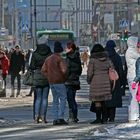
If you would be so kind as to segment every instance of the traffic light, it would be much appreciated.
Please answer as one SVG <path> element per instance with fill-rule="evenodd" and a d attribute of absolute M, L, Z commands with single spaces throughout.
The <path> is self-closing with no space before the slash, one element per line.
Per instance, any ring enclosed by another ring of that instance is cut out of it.
<path fill-rule="evenodd" d="M 124 36 L 123 41 L 127 41 L 129 36 L 128 35 L 128 30 L 124 30 Z"/>

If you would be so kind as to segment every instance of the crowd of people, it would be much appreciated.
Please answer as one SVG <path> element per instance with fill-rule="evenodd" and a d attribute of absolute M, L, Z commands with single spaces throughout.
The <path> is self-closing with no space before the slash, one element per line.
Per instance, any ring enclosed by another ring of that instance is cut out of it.
<path fill-rule="evenodd" d="M 96 114 L 96 119 L 91 122 L 91 124 L 105 123 L 110 122 L 114 122 L 116 114 L 116 108 L 122 107 L 122 96 L 125 95 L 126 75 L 123 67 L 122 60 L 120 56 L 116 51 L 116 43 L 112 40 L 108 40 L 104 48 L 100 43 L 97 43 L 91 48 L 90 57 L 85 50 L 81 56 L 79 51 L 77 46 L 72 42 L 67 43 L 66 47 L 62 47 L 61 43 L 57 41 L 54 44 L 54 51 L 52 52 L 50 48 L 47 44 L 46 39 L 41 36 L 37 41 L 36 51 L 34 51 L 31 49 L 26 53 L 22 51 L 19 45 L 16 45 L 14 49 L 12 49 L 8 52 L 1 49 L 0 52 L 0 60 L 1 76 L 4 82 L 5 88 L 6 90 L 6 77 L 9 73 L 11 76 L 11 97 L 17 97 L 20 95 L 21 87 L 21 74 L 25 74 L 25 69 L 30 70 L 33 74 L 33 83 L 30 92 L 27 96 L 32 96 L 32 93 L 34 93 L 34 110 L 33 108 L 34 115 L 34 119 L 36 123 L 47 123 L 48 98 L 50 89 L 52 91 L 53 103 L 53 125 L 65 125 L 69 123 L 76 123 L 79 121 L 78 116 L 78 106 L 76 100 L 76 93 L 80 88 L 80 76 L 82 72 L 82 68 L 81 57 L 82 56 L 84 63 L 87 67 L 87 82 L 90 86 L 89 93 L 89 99 L 94 110 Z M 140 51 L 140 42 L 138 41 L 138 37 L 130 36 L 127 41 L 128 47 L 125 55 L 127 70 L 128 68 L 127 77 L 127 82 L 129 87 L 130 95 L 129 114 L 128 121 L 139 121 L 140 84 L 139 86 L 140 76 L 140 59 L 139 55 Z M 118 73 L 118 78 L 115 82 L 114 88 L 112 83 L 109 78 L 109 70 L 110 68 L 114 69 Z M 66 103 L 68 103 L 69 111 L 69 117 L 67 121 L 64 119 L 65 113 Z M 17 91 L 15 95 L 15 92 L 15 78 L 17 78 Z M 66 55 L 64 58 L 64 50 Z"/>

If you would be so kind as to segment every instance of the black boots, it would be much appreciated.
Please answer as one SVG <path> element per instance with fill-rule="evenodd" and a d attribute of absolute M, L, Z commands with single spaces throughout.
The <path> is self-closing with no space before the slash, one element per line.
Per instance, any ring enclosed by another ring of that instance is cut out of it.
<path fill-rule="evenodd" d="M 100 107 L 96 107 L 96 120 L 92 121 L 91 124 L 101 124 L 102 122 L 101 118 L 102 108 Z"/>
<path fill-rule="evenodd" d="M 104 106 L 100 107 L 96 107 L 96 120 L 90 123 L 93 124 L 102 124 L 100 123 L 104 124 L 107 123 L 107 108 Z"/>
<path fill-rule="evenodd" d="M 112 108 L 107 108 L 107 112 L 108 114 L 107 115 L 109 120 L 107 121 L 112 122 L 116 121 L 115 120 L 116 108 L 117 107 L 110 107 Z"/>
<path fill-rule="evenodd" d="M 77 112 L 79 111 L 75 110 L 74 113 L 70 108 L 69 110 L 69 115 L 68 122 L 71 123 L 77 123 L 79 121 L 77 117 Z"/>

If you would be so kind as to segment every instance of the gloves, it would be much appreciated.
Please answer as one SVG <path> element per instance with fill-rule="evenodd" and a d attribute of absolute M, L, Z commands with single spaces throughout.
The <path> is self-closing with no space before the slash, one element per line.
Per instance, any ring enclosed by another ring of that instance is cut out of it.
<path fill-rule="evenodd" d="M 136 87 L 136 82 L 133 82 L 131 86 L 132 89 L 135 89 Z"/>

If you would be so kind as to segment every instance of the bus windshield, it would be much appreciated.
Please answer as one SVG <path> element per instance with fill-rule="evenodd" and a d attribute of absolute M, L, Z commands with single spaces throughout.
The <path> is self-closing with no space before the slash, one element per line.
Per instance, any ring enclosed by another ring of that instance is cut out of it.
<path fill-rule="evenodd" d="M 72 41 L 76 40 L 75 39 L 74 32 L 69 30 L 46 30 L 42 31 L 38 31 L 37 34 L 37 38 L 41 37 L 42 36 L 46 36 L 46 42 L 47 42 L 49 47 L 50 47 L 52 52 L 53 52 L 54 46 L 54 42 L 57 41 L 61 42 L 63 48 L 65 48 L 67 43 L 67 42 Z"/>

